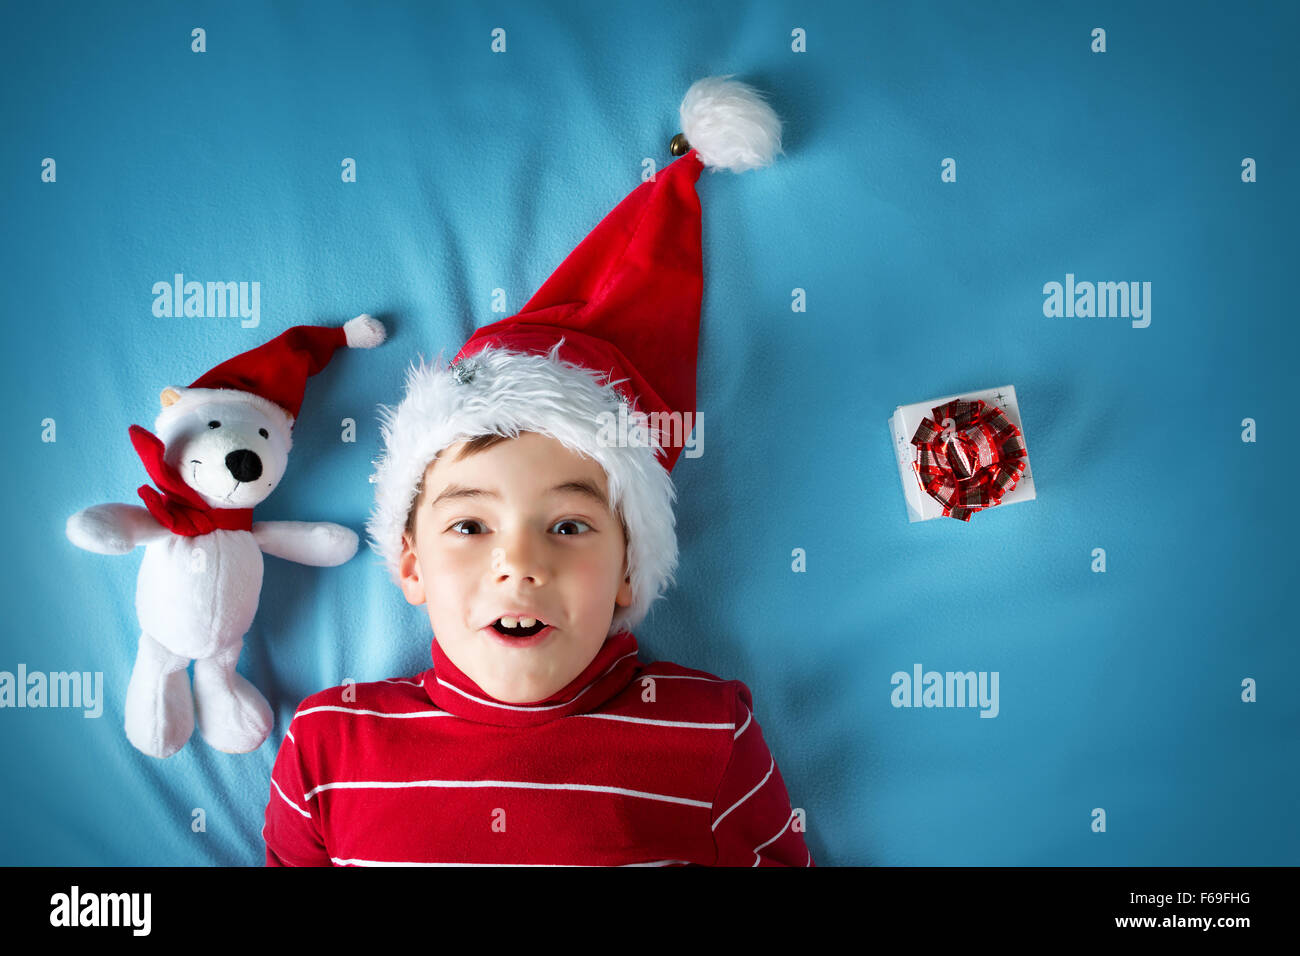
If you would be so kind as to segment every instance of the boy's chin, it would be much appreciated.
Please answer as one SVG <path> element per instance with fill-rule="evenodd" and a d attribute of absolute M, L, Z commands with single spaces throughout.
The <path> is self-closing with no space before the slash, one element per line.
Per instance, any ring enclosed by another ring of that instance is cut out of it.
<path fill-rule="evenodd" d="M 543 648 L 522 652 L 515 652 L 495 644 L 486 651 L 490 656 L 489 673 L 485 675 L 486 682 L 476 680 L 480 687 L 496 700 L 511 704 L 528 704 L 540 702 L 551 697 L 570 683 L 586 668 L 590 660 L 575 661 L 553 651 L 549 653 Z"/>
<path fill-rule="evenodd" d="M 559 683 L 558 677 L 549 681 L 529 679 L 507 679 L 491 682 L 491 686 L 480 685 L 482 689 L 495 699 L 503 703 L 524 705 L 541 702 L 552 696 L 569 683 L 569 679 Z"/>

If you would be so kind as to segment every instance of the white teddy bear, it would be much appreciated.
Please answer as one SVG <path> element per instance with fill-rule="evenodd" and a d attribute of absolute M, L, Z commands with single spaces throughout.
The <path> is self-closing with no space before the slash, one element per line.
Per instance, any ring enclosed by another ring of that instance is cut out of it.
<path fill-rule="evenodd" d="M 143 753 L 162 758 L 181 750 L 192 734 L 196 715 L 201 734 L 215 749 L 244 754 L 258 748 L 269 734 L 274 716 L 264 696 L 235 670 L 245 635 L 256 614 L 263 577 L 263 553 L 311 566 L 338 566 L 355 556 L 359 537 L 352 530 L 329 522 L 252 522 L 252 508 L 271 494 L 285 472 L 306 380 L 324 367 L 337 347 L 372 348 L 385 341 L 384 325 L 363 314 L 339 328 L 296 326 L 268 343 L 217 366 L 187 388 L 165 387 L 154 435 L 136 425 L 130 428 L 132 442 L 161 492 L 145 484 L 138 490 L 147 507 L 111 503 L 90 507 L 68 518 L 66 534 L 76 546 L 100 554 L 124 554 L 144 544 L 135 603 L 142 631 L 125 704 L 125 728 L 129 741 Z M 186 671 L 194 660 L 193 692 Z"/>

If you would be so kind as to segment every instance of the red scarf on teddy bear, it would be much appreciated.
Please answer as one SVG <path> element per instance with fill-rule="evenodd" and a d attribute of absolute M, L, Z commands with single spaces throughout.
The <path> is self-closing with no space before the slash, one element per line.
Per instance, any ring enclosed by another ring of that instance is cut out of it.
<path fill-rule="evenodd" d="M 176 534 L 188 537 L 200 536 L 218 529 L 252 531 L 252 508 L 232 509 L 212 508 L 187 484 L 177 470 L 164 461 L 164 445 L 157 437 L 138 425 L 132 425 L 129 430 L 131 441 L 153 481 L 162 489 L 162 493 L 146 484 L 139 487 L 138 493 L 155 519 Z"/>

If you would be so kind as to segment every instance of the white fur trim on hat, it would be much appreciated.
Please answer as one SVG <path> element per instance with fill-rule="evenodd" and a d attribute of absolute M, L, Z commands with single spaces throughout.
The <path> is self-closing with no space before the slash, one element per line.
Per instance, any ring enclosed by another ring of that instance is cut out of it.
<path fill-rule="evenodd" d="M 174 431 L 191 414 L 204 406 L 238 403 L 249 405 L 263 413 L 271 424 L 279 429 L 287 451 L 292 445 L 292 429 L 295 419 L 291 414 L 273 401 L 255 393 L 237 389 L 189 388 L 171 386 L 180 396 L 179 400 L 163 408 L 155 421 L 155 433 L 164 444 L 168 444 Z"/>
<path fill-rule="evenodd" d="M 643 621 L 651 605 L 672 585 L 678 557 L 674 512 L 675 491 L 669 474 L 656 456 L 664 452 L 653 444 L 614 446 L 597 441 L 602 414 L 617 414 L 623 399 L 602 374 L 558 358 L 558 345 L 545 356 L 489 347 L 462 361 L 463 374 L 438 362 L 409 367 L 404 400 L 395 408 L 379 406 L 384 453 L 375 462 L 376 505 L 367 524 L 371 547 L 385 562 L 393 582 L 400 584 L 399 568 L 403 533 L 427 466 L 443 450 L 459 441 L 491 433 L 514 436 L 523 431 L 539 432 L 598 462 L 606 472 L 612 508 L 620 513 L 628 529 L 627 559 L 633 595 L 631 606 L 617 608 L 608 634 L 631 631 Z"/>

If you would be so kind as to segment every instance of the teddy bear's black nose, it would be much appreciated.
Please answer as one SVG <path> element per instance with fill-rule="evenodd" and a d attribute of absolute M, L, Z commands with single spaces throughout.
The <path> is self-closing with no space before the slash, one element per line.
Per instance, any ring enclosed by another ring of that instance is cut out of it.
<path fill-rule="evenodd" d="M 259 478 L 262 472 L 262 466 L 259 456 L 250 450 L 243 449 L 229 452 L 225 459 L 226 466 L 232 475 L 240 482 L 246 482 L 253 481 Z"/>

